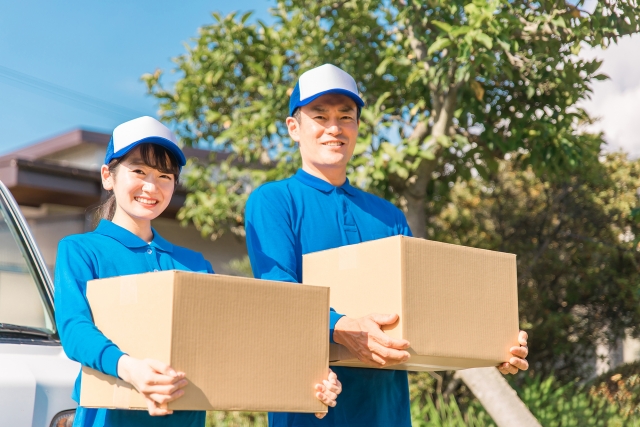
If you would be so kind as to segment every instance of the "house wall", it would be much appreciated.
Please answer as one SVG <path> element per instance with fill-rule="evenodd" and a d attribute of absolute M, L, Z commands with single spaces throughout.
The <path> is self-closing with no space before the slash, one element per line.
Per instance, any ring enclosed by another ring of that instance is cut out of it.
<path fill-rule="evenodd" d="M 22 211 L 29 225 L 46 263 L 52 273 L 55 264 L 58 242 L 67 235 L 82 233 L 91 229 L 91 222 L 84 209 L 52 205 L 43 205 L 38 208 L 21 206 Z M 215 271 L 222 274 L 233 274 L 234 272 L 228 265 L 230 261 L 244 257 L 246 253 L 245 242 L 227 234 L 215 241 L 203 239 L 194 226 L 182 227 L 177 220 L 160 218 L 153 221 L 152 225 L 160 235 L 174 244 L 188 248 L 202 253 L 205 258 L 210 261 Z"/>

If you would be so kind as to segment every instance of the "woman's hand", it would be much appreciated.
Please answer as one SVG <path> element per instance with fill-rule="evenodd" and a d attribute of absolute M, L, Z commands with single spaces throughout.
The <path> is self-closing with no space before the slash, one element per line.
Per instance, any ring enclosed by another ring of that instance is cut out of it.
<path fill-rule="evenodd" d="M 184 373 L 176 371 L 168 365 L 157 360 L 149 359 L 139 360 L 124 354 L 119 360 L 117 368 L 118 374 L 123 380 L 132 385 L 141 393 L 147 402 L 149 414 L 153 416 L 171 415 L 173 411 L 167 409 L 167 403 L 176 400 L 184 394 L 183 388 L 188 384 Z"/>
<path fill-rule="evenodd" d="M 316 390 L 316 396 L 321 402 L 330 407 L 335 407 L 337 396 L 342 392 L 342 386 L 335 373 L 331 370 L 329 370 L 329 375 L 327 380 L 323 380 L 323 384 L 316 384 L 315 388 Z M 315 413 L 316 417 L 320 419 L 324 418 L 327 413 Z"/>

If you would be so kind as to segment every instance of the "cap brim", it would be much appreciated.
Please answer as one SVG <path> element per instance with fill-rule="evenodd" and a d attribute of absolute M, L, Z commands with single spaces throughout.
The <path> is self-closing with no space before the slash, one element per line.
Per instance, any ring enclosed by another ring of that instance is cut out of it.
<path fill-rule="evenodd" d="M 344 95 L 352 99 L 356 104 L 359 109 L 365 105 L 363 100 L 359 96 L 348 90 L 344 89 L 330 89 L 313 95 L 303 100 L 299 100 L 296 104 L 290 107 L 290 115 L 292 115 L 296 108 L 298 108 L 307 105 L 315 100 L 320 97 L 327 94 L 339 94 Z"/>
<path fill-rule="evenodd" d="M 156 136 L 152 136 L 134 142 L 122 149 L 114 153 L 107 159 L 105 159 L 105 164 L 106 164 L 113 159 L 122 157 L 136 147 L 142 144 L 149 143 L 159 145 L 163 147 L 173 154 L 178 162 L 180 167 L 183 167 L 186 163 L 186 159 L 182 151 L 174 142 L 162 137 Z"/>

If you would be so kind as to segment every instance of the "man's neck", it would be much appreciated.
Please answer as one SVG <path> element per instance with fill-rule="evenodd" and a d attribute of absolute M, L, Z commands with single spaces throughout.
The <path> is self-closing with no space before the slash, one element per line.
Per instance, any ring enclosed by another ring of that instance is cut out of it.
<path fill-rule="evenodd" d="M 323 180 L 335 186 L 340 186 L 344 184 L 346 180 L 346 169 L 338 167 L 332 168 L 328 168 L 321 170 L 315 167 L 308 165 L 303 162 L 302 170 L 308 173 L 313 176 Z"/>

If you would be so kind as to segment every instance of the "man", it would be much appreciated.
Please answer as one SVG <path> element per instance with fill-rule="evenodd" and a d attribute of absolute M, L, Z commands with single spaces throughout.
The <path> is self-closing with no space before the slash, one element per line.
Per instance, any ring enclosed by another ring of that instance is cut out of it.
<path fill-rule="evenodd" d="M 346 176 L 346 168 L 356 145 L 360 113 L 364 103 L 358 94 L 357 85 L 351 76 L 333 65 L 326 64 L 302 74 L 291 96 L 290 115 L 286 122 L 291 138 L 298 143 L 303 167 L 291 178 L 263 185 L 250 196 L 246 210 L 246 226 L 248 250 L 255 278 L 302 283 L 302 254 L 398 235 L 412 236 L 404 214 L 389 202 L 351 186 Z M 269 415 L 270 427 L 328 426 L 371 427 L 411 427 L 407 373 L 403 371 L 334 367 L 343 388 L 336 405 L 322 421 L 309 414 L 278 413 Z M 381 326 L 392 324 L 397 320 L 397 314 L 373 314 L 353 320 L 332 310 L 330 316 L 330 340 L 345 346 L 363 362 L 375 367 L 388 366 L 406 361 L 409 357 L 409 342 L 390 338 L 382 332 Z M 504 373 L 527 369 L 526 333 L 521 332 L 520 342 L 522 347 L 512 347 L 513 359 L 499 368 Z"/>

